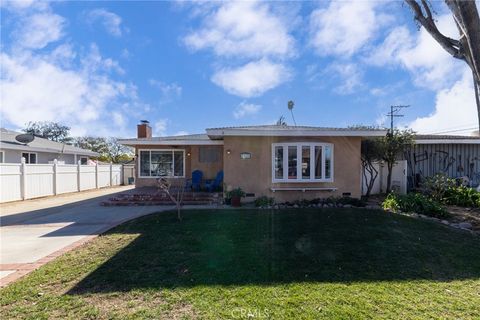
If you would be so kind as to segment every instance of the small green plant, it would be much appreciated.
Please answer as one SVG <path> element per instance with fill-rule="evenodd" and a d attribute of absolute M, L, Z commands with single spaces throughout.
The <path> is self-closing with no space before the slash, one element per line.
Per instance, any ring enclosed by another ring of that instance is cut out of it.
<path fill-rule="evenodd" d="M 256 207 L 266 207 L 273 206 L 275 202 L 275 199 L 272 197 L 262 196 L 255 199 L 254 203 Z"/>
<path fill-rule="evenodd" d="M 240 198 L 245 197 L 246 194 L 245 193 L 240 187 L 233 189 L 230 191 L 226 193 L 226 197 L 231 199 L 232 198 L 236 197 Z"/>
<path fill-rule="evenodd" d="M 464 186 L 456 186 L 448 189 L 445 193 L 444 197 L 444 201 L 446 204 L 467 207 L 480 207 L 480 192 L 476 191 L 475 189 Z"/>
<path fill-rule="evenodd" d="M 449 215 L 444 206 L 439 202 L 420 193 L 410 193 L 406 195 L 399 195 L 394 193 L 390 193 L 382 204 L 383 208 L 386 210 L 391 210 L 395 212 L 403 211 L 404 212 L 413 212 L 433 217 L 442 218 L 446 217 Z"/>

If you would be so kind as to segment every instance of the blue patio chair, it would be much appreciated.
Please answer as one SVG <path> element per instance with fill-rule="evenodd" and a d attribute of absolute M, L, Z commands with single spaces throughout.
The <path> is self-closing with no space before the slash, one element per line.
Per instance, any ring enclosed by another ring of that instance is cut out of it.
<path fill-rule="evenodd" d="M 206 188 L 209 192 L 213 192 L 215 190 L 219 189 L 223 181 L 224 175 L 224 174 L 223 170 L 222 170 L 218 172 L 215 179 L 210 181 L 206 182 Z"/>
<path fill-rule="evenodd" d="M 193 191 L 200 191 L 201 187 L 201 184 L 203 176 L 203 172 L 199 170 L 196 170 L 192 172 L 192 176 L 191 187 Z"/>

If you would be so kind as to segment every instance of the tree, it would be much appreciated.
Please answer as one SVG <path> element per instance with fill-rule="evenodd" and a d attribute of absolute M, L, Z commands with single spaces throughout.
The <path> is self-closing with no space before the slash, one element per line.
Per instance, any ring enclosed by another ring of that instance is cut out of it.
<path fill-rule="evenodd" d="M 185 179 L 175 179 L 175 185 L 172 185 L 172 181 L 162 177 L 157 179 L 157 183 L 159 191 L 165 192 L 171 200 L 175 205 L 177 209 L 177 217 L 179 221 L 182 221 L 181 209 L 183 202 L 183 198 L 185 191 L 185 183 L 186 183 Z"/>
<path fill-rule="evenodd" d="M 382 158 L 386 163 L 388 172 L 387 177 L 387 184 L 386 193 L 390 193 L 391 189 L 392 171 L 398 157 L 400 155 L 406 150 L 413 146 L 414 138 L 414 132 L 410 130 L 403 130 L 403 131 L 394 128 L 393 132 L 389 131 L 385 137 L 381 137 L 379 141 L 382 151 Z"/>
<path fill-rule="evenodd" d="M 480 19 L 475 0 L 445 0 L 446 4 L 452 13 L 454 20 L 459 31 L 460 36 L 458 40 L 447 37 L 440 32 L 437 27 L 428 0 L 404 0 L 413 11 L 415 19 L 450 55 L 465 62 L 472 71 L 475 96 L 477 108 L 477 116 L 480 124 Z"/>
<path fill-rule="evenodd" d="M 367 198 L 369 197 L 374 184 L 379 172 L 375 166 L 375 162 L 381 161 L 384 153 L 383 146 L 384 146 L 381 140 L 377 138 L 368 139 L 362 140 L 361 147 L 361 153 L 362 171 L 367 189 L 365 196 Z"/>
<path fill-rule="evenodd" d="M 28 133 L 53 141 L 65 143 L 70 143 L 74 140 L 70 135 L 70 127 L 54 122 L 41 121 L 39 122 L 28 122 L 25 129 L 22 130 L 26 133 Z"/>
<path fill-rule="evenodd" d="M 75 145 L 78 147 L 91 150 L 100 154 L 100 155 L 97 159 L 101 161 L 108 162 L 118 163 L 121 161 L 125 161 L 133 159 L 133 152 L 131 148 L 123 145 L 118 142 L 117 138 L 91 137 L 79 137 L 75 139 Z"/>

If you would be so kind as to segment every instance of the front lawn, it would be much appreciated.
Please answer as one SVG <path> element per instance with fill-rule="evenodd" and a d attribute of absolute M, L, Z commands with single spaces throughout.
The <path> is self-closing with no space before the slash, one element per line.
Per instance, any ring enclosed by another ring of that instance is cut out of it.
<path fill-rule="evenodd" d="M 245 319 L 251 316 L 256 319 L 330 319 L 363 318 L 430 319 L 434 318 L 467 319 L 480 318 L 480 237 L 428 221 L 363 209 L 304 209 L 271 211 L 253 210 L 184 211 L 184 220 L 178 223 L 175 212 L 154 214 L 123 224 L 80 248 L 61 257 L 6 288 L 0 291 L 0 318 L 29 318 L 33 319 L 78 318 L 233 319 Z"/>

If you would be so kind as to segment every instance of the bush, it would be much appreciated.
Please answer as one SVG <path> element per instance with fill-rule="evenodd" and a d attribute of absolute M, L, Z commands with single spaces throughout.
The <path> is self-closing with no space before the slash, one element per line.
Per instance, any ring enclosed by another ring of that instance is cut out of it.
<path fill-rule="evenodd" d="M 272 197 L 262 196 L 255 199 L 254 203 L 256 207 L 266 207 L 273 206 L 275 202 L 274 198 Z"/>
<path fill-rule="evenodd" d="M 432 198 L 437 201 L 443 201 L 446 192 L 450 189 L 455 187 L 456 183 L 455 179 L 452 179 L 444 174 L 440 173 L 430 177 L 426 178 L 424 183 L 422 185 L 424 194 Z"/>
<path fill-rule="evenodd" d="M 236 197 L 241 198 L 246 196 L 245 192 L 239 187 L 234 189 L 230 191 L 228 191 L 226 192 L 225 197 L 230 199 L 234 197 Z"/>
<path fill-rule="evenodd" d="M 464 186 L 456 186 L 448 189 L 445 193 L 444 197 L 444 201 L 446 204 L 467 207 L 480 207 L 480 192 L 476 191 L 475 189 Z"/>
<path fill-rule="evenodd" d="M 439 202 L 422 194 L 418 193 L 410 193 L 406 195 L 399 195 L 394 193 L 390 193 L 382 204 L 382 205 L 385 210 L 391 210 L 395 212 L 403 211 L 404 212 L 413 212 L 433 217 L 442 218 L 446 217 L 449 215 L 444 206 Z"/>

